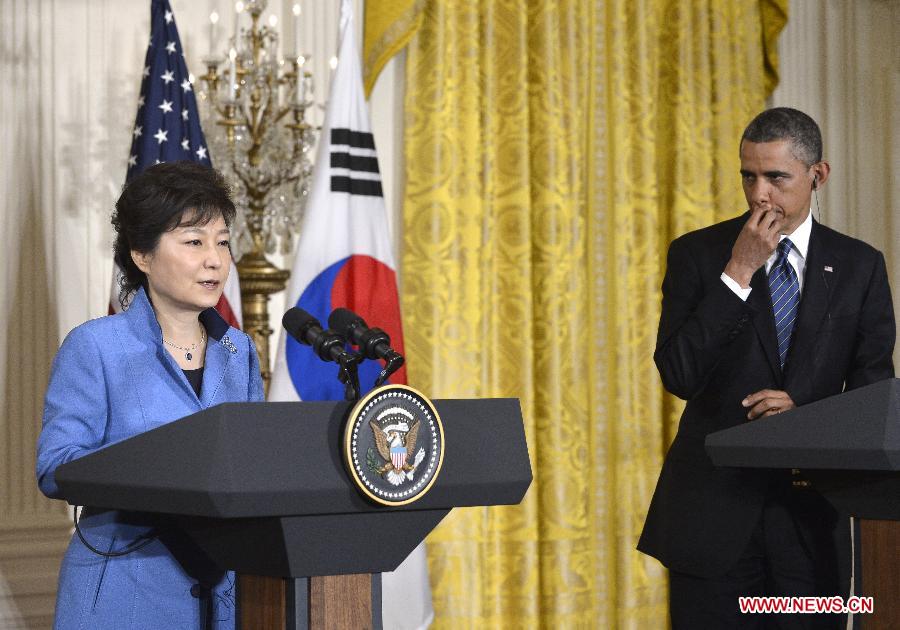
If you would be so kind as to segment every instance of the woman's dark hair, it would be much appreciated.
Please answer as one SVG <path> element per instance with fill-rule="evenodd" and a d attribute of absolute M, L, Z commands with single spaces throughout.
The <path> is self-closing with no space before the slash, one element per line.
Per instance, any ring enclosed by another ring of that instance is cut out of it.
<path fill-rule="evenodd" d="M 179 226 L 191 226 L 204 225 L 221 216 L 227 225 L 231 225 L 236 212 L 229 190 L 222 175 L 213 169 L 194 162 L 181 161 L 158 164 L 148 168 L 126 184 L 115 206 L 112 221 L 116 234 L 114 245 L 114 260 L 124 273 L 120 283 L 119 300 L 124 307 L 129 297 L 142 286 L 146 288 L 147 278 L 132 259 L 131 250 L 151 254 L 158 245 L 162 234 Z M 184 213 L 191 213 L 186 223 Z"/>

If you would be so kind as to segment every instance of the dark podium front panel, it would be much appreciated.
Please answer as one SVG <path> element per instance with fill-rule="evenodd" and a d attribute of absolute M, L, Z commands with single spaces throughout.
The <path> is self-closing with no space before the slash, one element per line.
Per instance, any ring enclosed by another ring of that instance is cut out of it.
<path fill-rule="evenodd" d="M 900 379 L 890 379 L 808 404 L 782 413 L 708 435 L 706 442 L 707 451 L 715 465 L 751 467 L 863 470 L 879 471 L 900 469 Z"/>
<path fill-rule="evenodd" d="M 861 560 L 861 573 L 854 576 L 856 593 L 874 597 L 875 609 L 873 615 L 855 615 L 853 627 L 876 630 L 900 627 L 900 490 L 900 379 L 890 379 L 825 399 L 773 416 L 708 435 L 706 442 L 707 451 L 714 465 L 756 468 L 799 468 L 817 491 L 842 512 L 860 518 L 856 552 Z"/>
<path fill-rule="evenodd" d="M 798 468 L 828 500 L 849 514 L 866 518 L 900 520 L 900 379 L 890 379 L 812 403 L 768 418 L 764 418 L 711 434 L 706 438 L 706 449 L 713 463 L 718 466 L 761 468 Z"/>
<path fill-rule="evenodd" d="M 59 467 L 56 477 L 63 494 L 70 504 L 175 515 L 179 523 L 205 551 L 223 567 L 251 574 L 290 577 L 381 572 L 395 569 L 453 507 L 520 503 L 532 479 L 519 403 L 514 399 L 433 401 L 444 425 L 445 447 L 443 466 L 437 481 L 424 497 L 405 507 L 388 507 L 375 504 L 363 497 L 349 479 L 341 456 L 343 425 L 353 404 L 342 402 L 264 403 L 224 404 L 171 423 Z"/>

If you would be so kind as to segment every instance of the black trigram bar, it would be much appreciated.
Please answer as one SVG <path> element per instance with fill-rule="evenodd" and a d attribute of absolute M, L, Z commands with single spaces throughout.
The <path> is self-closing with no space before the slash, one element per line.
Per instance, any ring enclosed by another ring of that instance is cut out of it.
<path fill-rule="evenodd" d="M 365 179 L 357 179 L 353 177 L 353 173 L 379 173 L 377 159 L 374 155 L 370 156 L 353 155 L 350 151 L 354 149 L 365 149 L 374 151 L 375 147 L 373 135 L 367 132 L 359 132 L 344 128 L 336 128 L 331 130 L 331 139 L 332 151 L 330 157 L 330 167 L 349 170 L 349 175 L 332 175 L 331 180 L 331 190 L 335 192 L 346 192 L 353 195 L 376 196 L 383 196 L 381 182 L 377 180 Z M 334 150 L 335 145 L 342 145 L 350 147 L 346 150 Z"/>
<path fill-rule="evenodd" d="M 345 152 L 332 152 L 330 158 L 330 166 L 334 168 L 341 168 L 348 169 L 352 171 L 358 171 L 374 173 L 379 173 L 377 158 L 373 156 L 361 156 L 355 155 Z"/>
<path fill-rule="evenodd" d="M 372 134 L 367 132 L 359 132 L 344 128 L 336 128 L 331 130 L 331 145 L 348 145 L 355 148 L 375 149 L 374 138 Z"/>
<path fill-rule="evenodd" d="M 355 179 L 345 176 L 331 176 L 331 190 L 334 192 L 346 192 L 352 195 L 359 195 L 383 197 L 381 182 L 377 180 L 369 180 Z"/>

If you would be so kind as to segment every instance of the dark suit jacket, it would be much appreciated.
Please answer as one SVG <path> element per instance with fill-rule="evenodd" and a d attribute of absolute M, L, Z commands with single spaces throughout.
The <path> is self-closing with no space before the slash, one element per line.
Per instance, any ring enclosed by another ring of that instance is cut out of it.
<path fill-rule="evenodd" d="M 895 338 L 895 323 L 884 258 L 873 247 L 814 222 L 811 233 L 798 318 L 784 372 L 779 365 L 774 319 L 764 266 L 753 275 L 751 297 L 745 303 L 720 280 L 735 241 L 749 214 L 676 238 L 669 250 L 655 360 L 666 389 L 687 401 L 675 439 L 668 451 L 637 549 L 655 557 L 672 570 L 710 578 L 725 573 L 739 557 L 759 519 L 767 491 L 785 472 L 714 467 L 703 448 L 706 434 L 746 422 L 747 410 L 740 403 L 747 395 L 766 388 L 786 390 L 798 406 L 893 376 L 892 354 Z"/>

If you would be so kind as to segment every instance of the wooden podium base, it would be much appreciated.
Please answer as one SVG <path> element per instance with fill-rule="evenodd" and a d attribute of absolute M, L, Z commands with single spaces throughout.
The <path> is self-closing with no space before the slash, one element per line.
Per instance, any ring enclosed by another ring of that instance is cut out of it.
<path fill-rule="evenodd" d="M 381 574 L 363 574 L 301 578 L 281 578 L 243 574 L 238 576 L 237 595 L 238 606 L 237 630 L 358 630 L 362 629 L 381 630 Z"/>
<path fill-rule="evenodd" d="M 860 547 L 862 570 L 862 582 L 860 590 L 862 595 L 874 597 L 874 613 L 855 615 L 854 627 L 866 630 L 894 630 L 900 627 L 900 521 L 860 519 Z"/>

